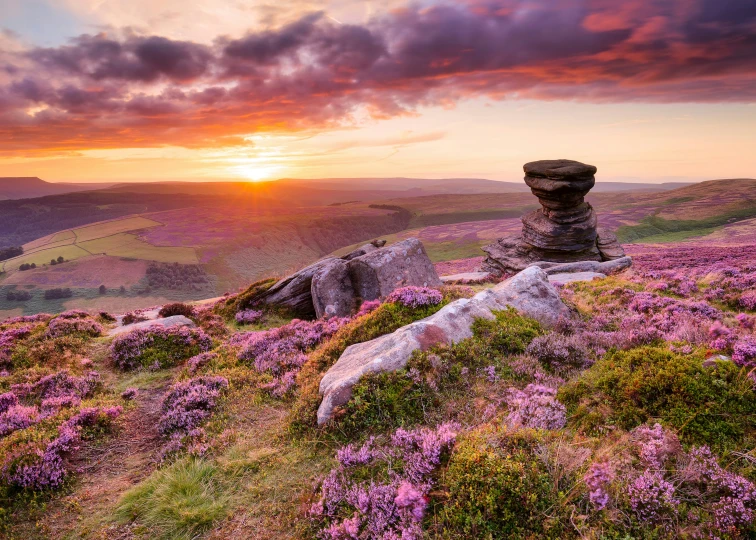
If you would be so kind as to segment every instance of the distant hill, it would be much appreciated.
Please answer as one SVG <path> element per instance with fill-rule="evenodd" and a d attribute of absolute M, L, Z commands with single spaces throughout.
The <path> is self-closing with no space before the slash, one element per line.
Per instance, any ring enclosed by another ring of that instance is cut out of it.
<path fill-rule="evenodd" d="M 7 200 L 35 198 L 40 197 L 98 189 L 114 185 L 111 183 L 98 183 L 94 184 L 74 183 L 55 183 L 47 182 L 37 177 L 0 177 L 0 200 Z"/>

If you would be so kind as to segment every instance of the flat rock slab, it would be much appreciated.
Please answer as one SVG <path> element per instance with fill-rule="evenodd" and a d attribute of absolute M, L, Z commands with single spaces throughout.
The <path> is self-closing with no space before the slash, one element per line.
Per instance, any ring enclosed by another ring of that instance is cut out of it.
<path fill-rule="evenodd" d="M 320 383 L 320 393 L 323 397 L 317 416 L 318 424 L 321 425 L 331 420 L 336 409 L 350 401 L 353 387 L 365 374 L 388 371 L 394 371 L 404 368 L 414 350 L 426 350 L 435 345 L 450 344 L 472 337 L 472 325 L 476 318 L 494 319 L 493 311 L 513 307 L 523 314 L 537 320 L 545 326 L 552 326 L 560 317 L 569 317 L 570 311 L 560 298 L 556 290 L 549 282 L 546 273 L 537 267 L 530 267 L 492 288 L 481 292 L 470 299 L 461 299 L 450 303 L 433 315 L 405 326 L 392 333 L 382 336 L 370 341 L 349 346 L 338 360 L 326 373 Z"/>
<path fill-rule="evenodd" d="M 196 326 L 194 322 L 182 315 L 170 316 L 172 317 L 161 318 L 139 322 L 128 325 L 117 327 L 112 329 L 107 332 L 107 336 L 114 336 L 130 332 L 137 329 L 154 328 L 190 327 L 191 328 Z"/>
<path fill-rule="evenodd" d="M 587 260 L 567 263 L 559 263 L 542 261 L 533 263 L 532 266 L 536 266 L 542 269 L 549 275 L 565 273 L 588 272 L 596 272 L 609 275 L 620 272 L 628 268 L 632 265 L 632 260 L 630 256 L 626 256 L 612 260 L 601 262 Z"/>
<path fill-rule="evenodd" d="M 595 272 L 577 272 L 573 273 L 560 273 L 548 275 L 548 279 L 550 283 L 559 283 L 563 284 L 582 281 L 591 281 L 598 278 L 601 279 L 607 277 L 606 274 Z"/>
<path fill-rule="evenodd" d="M 468 272 L 464 273 L 461 273 L 439 277 L 443 283 L 476 283 L 485 281 L 491 277 L 491 273 L 487 272 Z"/>

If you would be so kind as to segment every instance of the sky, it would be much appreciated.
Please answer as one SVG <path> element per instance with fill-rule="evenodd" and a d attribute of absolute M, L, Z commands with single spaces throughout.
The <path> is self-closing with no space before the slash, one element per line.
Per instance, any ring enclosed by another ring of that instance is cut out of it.
<path fill-rule="evenodd" d="M 756 1 L 750 0 L 361 0 L 0 0 L 0 176 L 37 176 L 49 181 L 264 180 L 285 177 L 472 177 L 516 181 L 522 177 L 522 163 L 538 159 L 572 158 L 598 166 L 598 179 L 655 182 L 756 176 Z"/>

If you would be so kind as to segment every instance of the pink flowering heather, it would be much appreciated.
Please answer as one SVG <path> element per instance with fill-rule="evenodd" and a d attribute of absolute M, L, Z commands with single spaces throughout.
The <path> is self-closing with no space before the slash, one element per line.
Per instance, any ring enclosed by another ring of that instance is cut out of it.
<path fill-rule="evenodd" d="M 675 486 L 670 482 L 665 480 L 661 472 L 645 471 L 631 482 L 627 488 L 630 501 L 630 506 L 639 520 L 646 524 L 657 524 L 676 515 L 679 500 L 675 498 Z"/>
<path fill-rule="evenodd" d="M 138 393 L 138 388 L 133 387 L 129 387 L 121 393 L 121 398 L 127 401 L 131 401 L 135 399 L 137 397 Z"/>
<path fill-rule="evenodd" d="M 756 311 L 756 291 L 749 291 L 742 294 L 738 300 L 738 305 L 743 308 L 748 309 L 746 310 Z"/>
<path fill-rule="evenodd" d="M 664 430 L 662 426 L 658 423 L 651 427 L 643 425 L 638 427 L 632 431 L 632 436 L 637 445 L 640 460 L 643 465 L 652 469 L 661 469 L 668 457 L 677 453 L 680 449 L 680 444 L 678 438 L 674 433 Z"/>
<path fill-rule="evenodd" d="M 10 328 L 0 331 L 0 366 L 10 365 L 14 346 L 21 340 L 30 335 L 34 328 L 33 325 L 26 324 L 26 325 Z"/>
<path fill-rule="evenodd" d="M 405 306 L 415 308 L 426 306 L 439 305 L 443 299 L 441 292 L 435 289 L 424 287 L 409 286 L 394 290 L 386 299 L 386 302 L 393 303 L 399 303 Z"/>
<path fill-rule="evenodd" d="M 734 343 L 732 358 L 735 363 L 742 366 L 751 366 L 756 364 L 756 337 L 750 336 L 746 336 Z"/>
<path fill-rule="evenodd" d="M 12 389 L 18 396 L 29 397 L 39 399 L 73 396 L 80 398 L 89 397 L 96 389 L 100 383 L 101 379 L 99 373 L 95 371 L 91 371 L 83 376 L 73 376 L 66 369 L 43 377 L 34 383 L 26 383 L 13 385 Z"/>
<path fill-rule="evenodd" d="M 19 404 L 10 407 L 0 415 L 0 438 L 4 437 L 15 431 L 25 429 L 37 423 L 40 419 L 38 409 L 32 406 L 25 406 Z"/>
<path fill-rule="evenodd" d="M 58 487 L 63 481 L 67 473 L 64 457 L 77 449 L 81 441 L 82 429 L 97 426 L 106 426 L 122 413 L 121 407 L 112 407 L 108 408 L 93 408 L 83 409 L 64 423 L 58 429 L 58 436 L 43 448 L 31 443 L 15 449 L 7 456 L 0 470 L 0 477 L 9 484 L 23 488 L 39 490 Z"/>
<path fill-rule="evenodd" d="M 235 338 L 229 343 L 242 346 L 239 355 L 240 360 L 253 362 L 254 368 L 261 373 L 269 373 L 274 378 L 265 388 L 276 396 L 283 396 L 295 386 L 296 375 L 307 358 L 306 353 L 318 344 L 331 336 L 350 320 L 345 318 L 331 318 L 326 320 L 310 321 L 293 320 L 288 324 L 281 327 L 261 332 L 251 332 Z"/>
<path fill-rule="evenodd" d="M 56 338 L 74 334 L 83 335 L 94 337 L 101 335 L 103 330 L 102 326 L 94 320 L 89 318 L 63 318 L 59 316 L 51 321 L 45 334 L 48 338 Z"/>
<path fill-rule="evenodd" d="M 0 395 L 0 413 L 4 413 L 6 411 L 11 407 L 18 404 L 18 398 L 16 394 L 12 392 L 7 392 Z"/>
<path fill-rule="evenodd" d="M 164 436 L 169 437 L 169 441 L 162 453 L 164 456 L 196 443 L 204 436 L 204 431 L 199 427 L 211 416 L 223 391 L 228 388 L 228 380 L 222 377 L 199 377 L 174 384 L 164 398 L 161 406 L 162 414 L 158 423 L 158 428 Z"/>
<path fill-rule="evenodd" d="M 528 346 L 526 352 L 539 360 L 539 361 L 557 372 L 572 368 L 584 368 L 591 364 L 590 354 L 584 340 L 579 335 L 570 335 L 566 336 L 555 332 L 551 332 L 542 336 L 536 337 Z"/>
<path fill-rule="evenodd" d="M 739 313 L 736 317 L 742 328 L 750 330 L 756 326 L 756 318 L 748 315 L 744 313 Z"/>
<path fill-rule="evenodd" d="M 358 317 L 370 313 L 378 308 L 381 304 L 381 300 L 373 300 L 369 301 L 366 301 L 361 304 L 359 310 L 357 314 Z"/>
<path fill-rule="evenodd" d="M 78 396 L 71 395 L 60 396 L 47 398 L 42 401 L 39 408 L 42 419 L 54 416 L 61 410 L 65 408 L 72 408 L 77 407 L 81 404 L 81 400 Z"/>
<path fill-rule="evenodd" d="M 513 427 L 525 427 L 550 430 L 561 429 L 566 423 L 566 409 L 556 398 L 556 389 L 540 384 L 529 384 L 523 391 L 515 388 L 510 388 L 506 399 L 510 412 L 507 418 L 507 423 Z"/>
<path fill-rule="evenodd" d="M 140 366 L 147 367 L 157 364 L 158 368 L 168 367 L 199 353 L 207 351 L 212 347 L 212 340 L 203 330 L 195 328 L 177 327 L 165 328 L 157 328 L 136 329 L 126 334 L 121 334 L 114 339 L 110 348 L 111 354 L 116 365 L 123 370 L 135 369 Z"/>
<path fill-rule="evenodd" d="M 217 358 L 217 354 L 213 352 L 204 352 L 194 356 L 190 358 L 187 362 L 187 366 L 191 374 L 195 374 L 199 370 L 210 363 L 213 359 Z"/>
<path fill-rule="evenodd" d="M 240 324 L 252 324 L 257 323 L 261 321 L 264 315 L 262 311 L 251 309 L 246 309 L 248 310 L 243 310 L 236 313 L 235 318 L 236 322 Z"/>
<path fill-rule="evenodd" d="M 596 510 L 601 510 L 605 508 L 610 501 L 610 496 L 607 490 L 609 486 L 616 477 L 613 467 L 607 462 L 598 462 L 592 464 L 582 478 L 589 490 L 589 499 Z"/>
<path fill-rule="evenodd" d="M 443 453 L 448 451 L 454 443 L 457 426 L 450 424 L 444 424 L 435 429 L 423 428 L 411 431 L 400 429 L 394 433 L 389 444 L 377 446 L 373 437 L 359 448 L 349 445 L 337 453 L 338 466 L 323 479 L 320 489 L 320 499 L 311 506 L 310 514 L 321 526 L 318 538 L 331 540 L 353 538 L 400 540 L 419 540 L 423 538 L 422 522 L 428 503 L 428 493 L 434 484 L 433 476 L 440 466 Z M 387 467 L 388 479 L 385 483 L 368 480 L 359 472 L 364 465 Z"/>

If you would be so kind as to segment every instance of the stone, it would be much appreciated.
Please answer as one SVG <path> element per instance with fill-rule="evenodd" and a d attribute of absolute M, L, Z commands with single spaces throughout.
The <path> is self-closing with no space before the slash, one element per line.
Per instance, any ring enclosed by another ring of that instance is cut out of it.
<path fill-rule="evenodd" d="M 313 275 L 311 285 L 311 295 L 316 317 L 347 317 L 356 309 L 356 298 L 350 275 L 347 261 L 340 259 L 329 259 L 327 263 L 321 265 Z"/>
<path fill-rule="evenodd" d="M 315 263 L 281 280 L 255 298 L 256 302 L 261 301 L 268 305 L 282 308 L 298 318 L 311 319 L 315 317 L 316 313 L 312 297 L 312 279 L 317 271 L 338 259 L 326 258 Z"/>
<path fill-rule="evenodd" d="M 407 286 L 420 286 L 435 287 L 443 285 L 421 242 L 415 238 L 410 238 L 395 244 L 367 253 L 348 261 L 349 272 L 356 295 L 362 300 L 373 300 L 387 296 L 395 289 Z"/>
<path fill-rule="evenodd" d="M 559 283 L 563 284 L 582 281 L 591 281 L 594 279 L 602 279 L 607 277 L 606 274 L 596 272 L 592 272 L 559 273 L 547 275 L 550 283 Z"/>
<path fill-rule="evenodd" d="M 591 205 L 583 199 L 595 184 L 596 167 L 575 161 L 563 160 L 546 160 L 526 163 L 523 168 L 526 175 L 524 180 L 541 204 L 541 208 L 522 216 L 522 235 L 501 238 L 482 249 L 487 254 L 481 269 L 501 274 L 519 271 L 536 262 L 543 261 L 551 262 L 604 261 L 625 257 L 624 251 L 614 235 L 608 231 L 597 229 L 597 217 Z"/>
<path fill-rule="evenodd" d="M 446 284 L 458 284 L 481 283 L 491 278 L 492 276 L 490 272 L 467 272 L 465 273 L 461 273 L 444 276 L 440 276 L 441 281 Z"/>
<path fill-rule="evenodd" d="M 342 259 L 348 261 L 371 252 L 376 251 L 378 247 L 372 243 L 369 243 L 364 245 L 357 248 L 346 255 L 342 257 Z"/>
<path fill-rule="evenodd" d="M 708 368 L 717 366 L 717 362 L 728 362 L 732 359 L 725 355 L 713 355 L 703 360 L 702 366 Z"/>
<path fill-rule="evenodd" d="M 557 263 L 542 261 L 534 263 L 531 266 L 536 266 L 544 270 L 548 275 L 563 273 L 586 272 L 593 272 L 605 274 L 607 275 L 617 273 L 628 268 L 632 265 L 632 259 L 627 256 L 621 258 L 603 262 L 591 261 L 580 261 L 569 263 Z"/>
<path fill-rule="evenodd" d="M 323 398 L 317 414 L 318 425 L 322 425 L 332 418 L 337 408 L 347 403 L 351 397 L 353 386 L 364 376 L 370 373 L 399 370 L 405 367 L 412 353 L 417 350 L 426 350 L 436 345 L 457 343 L 472 336 L 472 325 L 477 318 L 494 319 L 493 311 L 513 307 L 523 314 L 537 320 L 547 327 L 553 326 L 560 317 L 569 317 L 570 312 L 548 280 L 546 273 L 537 267 L 530 267 L 509 279 L 468 299 L 462 299 L 452 302 L 431 316 L 403 327 L 394 332 L 370 341 L 349 346 L 321 380 L 319 390 Z"/>
<path fill-rule="evenodd" d="M 161 328 L 183 327 L 187 327 L 191 328 L 196 327 L 195 323 L 188 318 L 182 315 L 177 315 L 169 317 L 154 319 L 117 327 L 108 331 L 107 336 L 113 336 L 129 332 L 138 329 L 163 327 Z"/>

